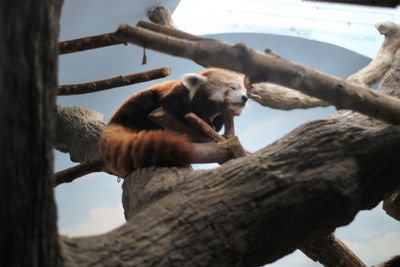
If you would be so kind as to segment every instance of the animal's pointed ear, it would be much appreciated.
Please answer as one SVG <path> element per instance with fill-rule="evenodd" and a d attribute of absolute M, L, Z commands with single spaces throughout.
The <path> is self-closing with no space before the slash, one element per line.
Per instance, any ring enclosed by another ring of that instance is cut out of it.
<path fill-rule="evenodd" d="M 204 85 L 207 81 L 207 77 L 204 76 L 199 74 L 193 73 L 188 73 L 183 76 L 181 80 L 185 87 L 189 89 L 190 91 L 198 89 L 201 85 Z"/>

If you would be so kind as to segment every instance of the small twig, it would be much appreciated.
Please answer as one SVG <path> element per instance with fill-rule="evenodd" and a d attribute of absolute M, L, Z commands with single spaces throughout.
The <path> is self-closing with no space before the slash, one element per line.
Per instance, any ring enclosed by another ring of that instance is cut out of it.
<path fill-rule="evenodd" d="M 211 138 L 216 141 L 219 142 L 225 141 L 226 139 L 215 131 L 210 125 L 203 121 L 203 120 L 193 113 L 189 113 L 185 115 L 185 117 L 188 121 L 190 123 L 203 132 L 203 133 Z"/>
<path fill-rule="evenodd" d="M 115 38 L 114 37 L 115 33 L 106 33 L 101 35 L 91 36 L 86 37 L 65 41 L 59 43 L 59 54 L 65 54 L 77 52 L 86 50 L 93 49 L 120 44 L 123 43 Z"/>
<path fill-rule="evenodd" d="M 206 136 L 202 135 L 195 131 L 187 125 L 185 124 L 180 120 L 164 110 L 163 108 L 159 108 L 151 112 L 148 116 L 148 118 L 161 127 L 165 129 L 169 129 L 174 131 L 177 132 L 186 134 L 191 138 L 193 142 L 199 142 L 201 143 L 208 142 L 211 140 Z"/>
<path fill-rule="evenodd" d="M 95 172 L 99 172 L 103 169 L 102 168 L 104 165 L 103 161 L 101 159 L 86 163 L 82 163 L 73 167 L 60 171 L 55 174 L 55 186 L 59 186 L 57 185 L 64 183 L 69 183 L 82 176 Z"/>
<path fill-rule="evenodd" d="M 165 77 L 171 74 L 171 68 L 165 67 L 144 72 L 138 73 L 122 76 L 115 77 L 108 79 L 90 82 L 78 84 L 63 85 L 59 86 L 58 95 L 73 95 L 91 93 L 118 87 L 134 84 L 148 81 Z"/>

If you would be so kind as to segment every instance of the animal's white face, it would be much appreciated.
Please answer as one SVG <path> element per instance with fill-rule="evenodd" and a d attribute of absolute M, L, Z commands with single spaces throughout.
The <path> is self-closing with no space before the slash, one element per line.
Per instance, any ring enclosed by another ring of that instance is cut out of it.
<path fill-rule="evenodd" d="M 187 74 L 182 77 L 182 82 L 190 91 L 190 99 L 192 99 L 198 90 L 206 90 L 210 100 L 226 105 L 227 109 L 231 111 L 236 115 L 240 115 L 248 99 L 244 83 L 244 75 L 230 71 L 219 69 L 213 69 L 205 76 L 201 74 L 191 73 Z"/>

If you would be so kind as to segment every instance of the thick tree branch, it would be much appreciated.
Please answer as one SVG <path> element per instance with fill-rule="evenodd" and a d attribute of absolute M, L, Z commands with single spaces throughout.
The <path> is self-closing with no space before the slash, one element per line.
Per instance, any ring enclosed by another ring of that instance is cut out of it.
<path fill-rule="evenodd" d="M 317 98 L 311 97 L 295 90 L 285 87 L 270 83 L 257 83 L 252 85 L 251 93 L 249 97 L 260 104 L 269 107 L 277 109 L 286 110 L 290 110 L 300 108 L 304 109 L 318 107 L 324 107 L 330 104 Z"/>
<path fill-rule="evenodd" d="M 389 192 L 400 185 L 397 174 L 400 170 L 399 161 L 400 138 L 399 129 L 383 125 L 372 129 L 350 122 L 346 118 L 313 122 L 298 129 L 282 140 L 252 155 L 223 165 L 218 170 L 204 171 L 186 171 L 179 174 L 164 171 L 162 175 L 166 181 L 163 187 L 152 187 L 152 181 L 162 179 L 158 176 L 146 179 L 142 187 L 136 189 L 142 194 L 128 196 L 132 202 L 142 202 L 136 198 L 145 195 L 148 190 L 163 198 L 155 203 L 148 203 L 121 228 L 106 235 L 81 239 L 69 239 L 64 243 L 68 258 L 67 266 L 76 265 L 90 265 L 97 261 L 105 251 L 114 251 L 113 257 L 102 258 L 102 265 L 117 265 L 122 262 L 139 266 L 155 264 L 162 266 L 186 266 L 195 265 L 196 261 L 206 262 L 211 266 L 258 266 L 276 260 L 314 239 L 327 235 L 338 226 L 348 224 L 360 209 L 371 209 Z M 135 173 L 124 180 L 142 179 L 142 173 Z M 175 188 L 176 180 L 184 181 L 184 185 Z"/>
<path fill-rule="evenodd" d="M 91 93 L 109 89 L 129 85 L 139 83 L 161 78 L 168 76 L 171 72 L 170 68 L 165 67 L 144 72 L 120 76 L 102 80 L 84 83 L 78 84 L 61 85 L 58 89 L 58 95 L 71 95 Z"/>
<path fill-rule="evenodd" d="M 62 266 L 60 260 L 61 256 L 57 231 L 57 210 L 54 198 L 53 181 L 53 157 L 51 145 L 54 136 L 53 127 L 54 123 L 55 95 L 57 85 L 58 53 L 57 48 L 59 32 L 59 19 L 62 5 L 62 1 L 56 0 L 27 0 L 25 1 L 0 1 L 0 34 L 1 38 L 0 47 L 0 120 L 2 127 L 0 134 L 0 255 L 0 266 L 12 266 L 55 267 Z"/>
<path fill-rule="evenodd" d="M 395 124 L 400 122 L 400 101 L 394 98 L 383 95 L 312 69 L 278 58 L 260 53 L 247 47 L 241 43 L 233 46 L 219 41 L 207 39 L 196 41 L 181 39 L 157 33 L 137 27 L 131 27 L 127 25 L 122 25 L 115 34 L 120 41 L 132 43 L 172 55 L 191 59 L 204 66 L 212 66 L 225 68 L 244 73 L 251 78 L 252 83 L 268 81 L 298 90 L 308 95 L 322 99 L 334 105 L 340 109 L 348 109 L 360 112 L 366 115 L 385 120 Z"/>
<path fill-rule="evenodd" d="M 383 201 L 383 209 L 385 210 L 388 215 L 397 220 L 400 221 L 400 189 L 399 189 L 388 197 Z"/>
<path fill-rule="evenodd" d="M 105 124 L 104 121 L 104 116 L 100 113 L 93 110 L 80 107 L 65 107 L 57 105 L 56 125 L 55 129 L 56 133 L 55 137 L 54 148 L 63 152 L 69 152 L 71 161 L 83 163 L 84 162 L 90 162 L 99 158 L 98 144 L 98 140 Z"/>
<path fill-rule="evenodd" d="M 201 37 L 184 32 L 176 30 L 175 28 L 172 28 L 165 25 L 161 26 L 157 24 L 151 23 L 144 21 L 138 21 L 137 26 L 145 29 L 175 37 L 190 40 L 199 40 L 203 38 Z"/>
<path fill-rule="evenodd" d="M 301 251 L 314 261 L 320 262 L 323 266 L 328 267 L 367 267 L 348 247 L 333 234 L 328 236 L 308 243 L 305 247 L 301 248 Z"/>
<path fill-rule="evenodd" d="M 384 41 L 382 45 L 378 51 L 374 59 L 365 67 L 356 73 L 352 75 L 348 78 L 349 81 L 353 81 L 359 84 L 364 86 L 369 87 L 381 79 L 388 70 L 393 63 L 396 51 L 400 48 L 400 26 L 391 22 L 382 22 L 377 24 L 376 23 L 376 28 L 381 34 L 385 36 Z"/>
<path fill-rule="evenodd" d="M 388 260 L 379 264 L 371 266 L 374 267 L 396 267 L 400 266 L 400 255 L 395 255 L 397 256 L 394 256 Z"/>
<path fill-rule="evenodd" d="M 66 266 L 97 264 L 100 260 L 103 265 L 127 265 L 190 266 L 202 264 L 210 266 L 258 266 L 273 261 L 310 242 L 326 236 L 338 226 L 348 224 L 360 210 L 373 208 L 389 193 L 400 186 L 398 175 L 400 168 L 400 134 L 399 127 L 389 125 L 356 113 L 340 112 L 330 118 L 305 124 L 271 145 L 247 157 L 230 161 L 217 169 L 204 171 L 173 170 L 142 170 L 134 173 L 124 180 L 124 207 L 131 206 L 124 211 L 129 219 L 127 224 L 107 234 L 85 238 L 64 238 L 62 243 Z M 398 91 L 384 86 L 398 84 L 392 88 L 400 88 L 400 53 L 397 62 L 392 69 L 392 75 L 385 77 L 391 81 L 383 83 L 383 91 L 398 95 Z"/>

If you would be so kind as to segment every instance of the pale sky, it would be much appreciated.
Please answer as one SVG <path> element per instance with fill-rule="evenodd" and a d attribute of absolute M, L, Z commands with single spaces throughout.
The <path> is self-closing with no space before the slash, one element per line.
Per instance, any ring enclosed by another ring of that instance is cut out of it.
<path fill-rule="evenodd" d="M 233 43 L 242 42 L 256 49 L 271 48 L 282 56 L 289 59 L 340 77 L 345 78 L 366 64 L 377 51 L 382 38 L 372 25 L 383 20 L 398 21 L 399 9 L 382 9 L 374 10 L 349 6 L 309 5 L 294 0 L 274 1 L 251 0 L 243 1 L 228 0 L 210 1 L 183 0 L 173 15 L 174 21 L 180 28 L 195 34 L 217 34 L 212 37 Z M 121 183 L 117 183 L 117 177 L 97 173 L 86 176 L 72 183 L 59 186 L 56 190 L 59 218 L 59 226 L 61 233 L 74 236 L 103 233 L 124 223 L 121 201 Z M 147 51 L 148 65 L 141 66 L 142 48 L 131 46 L 118 46 L 60 56 L 60 84 L 90 81 L 167 66 L 172 67 L 173 73 L 168 79 L 176 79 L 186 72 L 200 71 L 200 66 L 187 60 Z M 174 9 L 177 1 L 103 0 L 65 0 L 61 22 L 61 40 L 114 31 L 121 22 L 133 24 L 140 19 L 145 19 L 146 11 L 136 8 L 144 3 L 149 6 L 162 2 L 167 4 L 170 9 Z M 360 212 L 351 224 L 337 230 L 338 237 L 344 240 L 369 266 L 400 252 L 400 223 L 385 215 L 380 206 L 373 210 Z M 325 117 L 335 111 L 334 108 L 320 108 L 308 110 L 280 111 L 262 107 L 253 102 L 246 109 L 243 115 L 236 120 L 237 133 L 244 146 L 250 150 L 255 151 L 271 143 L 289 131 L 305 122 Z M 58 98 L 58 103 L 69 106 L 82 106 L 94 109 L 104 114 L 107 120 L 116 109 L 129 95 L 138 90 L 162 80 L 86 95 L 63 97 Z M 273 267 L 294 266 L 307 267 L 318 266 L 299 251 L 272 264 Z M 55 170 L 60 170 L 74 165 L 67 154 L 56 152 Z M 204 21 L 204 12 L 207 12 L 207 21 Z M 211 4 L 213 8 L 207 9 Z"/>

